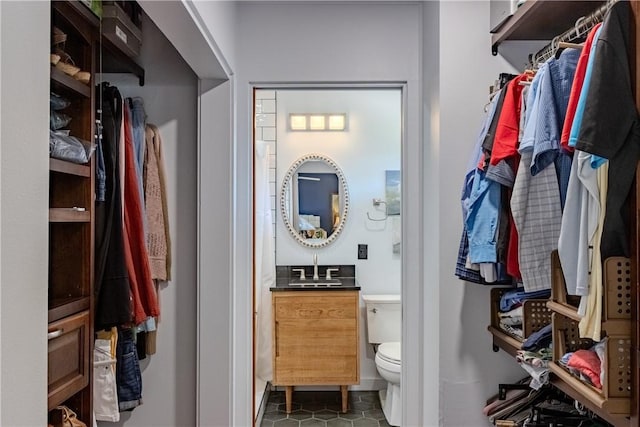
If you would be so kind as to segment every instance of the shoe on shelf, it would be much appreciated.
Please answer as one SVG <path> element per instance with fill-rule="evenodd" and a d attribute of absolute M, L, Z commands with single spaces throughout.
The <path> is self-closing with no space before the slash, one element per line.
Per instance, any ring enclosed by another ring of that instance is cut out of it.
<path fill-rule="evenodd" d="M 54 26 L 52 28 L 52 46 L 56 46 L 60 44 L 63 44 L 67 39 L 67 35 L 61 30 L 58 27 Z"/>
<path fill-rule="evenodd" d="M 61 50 L 56 50 L 56 54 L 60 56 L 60 60 L 54 66 L 59 69 L 66 74 L 70 76 L 75 76 L 80 70 L 80 68 L 76 66 L 72 58 L 65 52 Z"/>
<path fill-rule="evenodd" d="M 75 79 L 85 84 L 89 84 L 91 77 L 91 73 L 86 71 L 80 71 L 73 75 Z"/>

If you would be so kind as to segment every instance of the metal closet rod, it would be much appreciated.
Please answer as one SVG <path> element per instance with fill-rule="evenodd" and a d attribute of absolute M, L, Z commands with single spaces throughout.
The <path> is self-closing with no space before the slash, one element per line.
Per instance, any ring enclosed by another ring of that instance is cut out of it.
<path fill-rule="evenodd" d="M 609 9 L 616 3 L 622 0 L 608 0 L 605 4 L 601 6 L 589 15 L 579 18 L 575 23 L 574 27 L 553 38 L 550 43 L 534 54 L 530 56 L 529 64 L 531 68 L 536 68 L 554 55 L 558 49 L 561 42 L 570 42 L 581 39 L 585 35 L 597 24 L 603 21 Z"/>

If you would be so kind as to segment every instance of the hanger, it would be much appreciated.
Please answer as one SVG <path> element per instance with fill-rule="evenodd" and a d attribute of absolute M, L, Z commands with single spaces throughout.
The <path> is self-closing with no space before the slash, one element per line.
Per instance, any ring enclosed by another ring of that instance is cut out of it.
<path fill-rule="evenodd" d="M 597 24 L 603 21 L 610 8 L 620 0 L 607 0 L 606 3 L 587 16 L 583 16 L 577 19 L 573 27 L 561 34 L 556 36 L 549 44 L 530 57 L 530 65 L 534 68 L 539 68 L 539 66 L 554 55 L 561 48 L 566 47 L 581 48 L 580 43 L 572 43 L 575 40 L 580 40 Z M 566 43 L 571 45 L 562 45 L 559 43 Z"/>
<path fill-rule="evenodd" d="M 561 42 L 558 43 L 558 44 L 558 48 L 561 49 L 570 48 L 579 49 L 583 49 L 584 43 Z"/>

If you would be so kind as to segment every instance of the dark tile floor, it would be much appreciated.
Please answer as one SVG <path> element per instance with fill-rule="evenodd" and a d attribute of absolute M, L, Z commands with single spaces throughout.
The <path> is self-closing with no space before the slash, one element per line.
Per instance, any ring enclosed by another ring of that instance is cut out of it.
<path fill-rule="evenodd" d="M 348 401 L 348 413 L 340 413 L 341 405 L 340 392 L 310 392 L 306 391 L 302 392 L 294 391 L 292 401 L 292 414 L 286 414 L 285 407 L 285 396 L 283 391 L 271 391 L 260 427 L 389 427 L 381 408 L 377 391 L 355 392 L 349 392 Z"/>

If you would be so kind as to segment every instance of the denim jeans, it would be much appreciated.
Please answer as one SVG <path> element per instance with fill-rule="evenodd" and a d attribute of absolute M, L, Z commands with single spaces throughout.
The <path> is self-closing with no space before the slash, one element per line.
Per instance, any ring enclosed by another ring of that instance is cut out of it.
<path fill-rule="evenodd" d="M 142 386 L 141 375 L 136 347 L 133 339 L 134 335 L 131 329 L 119 330 L 116 354 L 117 361 L 116 368 L 118 395 L 118 402 L 120 411 L 129 411 L 142 404 Z"/>

